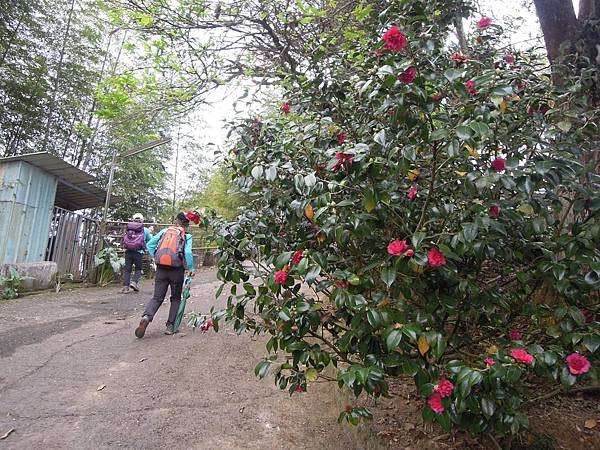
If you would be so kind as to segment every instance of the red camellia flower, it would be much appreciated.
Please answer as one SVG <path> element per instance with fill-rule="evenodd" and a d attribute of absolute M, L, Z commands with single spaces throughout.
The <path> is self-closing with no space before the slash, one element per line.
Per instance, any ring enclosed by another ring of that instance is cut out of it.
<path fill-rule="evenodd" d="M 346 280 L 337 280 L 336 284 L 339 289 L 348 289 L 349 287 L 349 282 Z"/>
<path fill-rule="evenodd" d="M 405 84 L 409 84 L 413 82 L 417 74 L 417 70 L 415 66 L 411 66 L 398 76 L 398 79 Z"/>
<path fill-rule="evenodd" d="M 410 250 L 405 239 L 401 241 L 397 239 L 388 244 L 387 251 L 390 255 L 397 256 L 401 256 L 406 253 L 407 250 Z"/>
<path fill-rule="evenodd" d="M 497 172 L 504 171 L 506 167 L 505 160 L 506 159 L 501 158 L 497 158 L 492 161 L 491 165 L 492 169 L 496 171 Z"/>
<path fill-rule="evenodd" d="M 491 18 L 486 16 L 486 17 L 481 18 L 476 24 L 477 28 L 482 29 L 484 29 L 488 27 L 492 24 L 492 20 Z"/>
<path fill-rule="evenodd" d="M 214 327 L 214 325 L 212 319 L 209 319 L 201 325 L 200 329 L 202 332 L 206 332 L 210 329 Z"/>
<path fill-rule="evenodd" d="M 438 94 L 432 94 L 430 97 L 432 100 L 437 101 L 441 100 L 443 98 L 442 95 Z"/>
<path fill-rule="evenodd" d="M 486 358 L 484 361 L 487 366 L 493 366 L 495 362 L 496 361 L 492 358 Z"/>
<path fill-rule="evenodd" d="M 498 218 L 501 210 L 499 206 L 495 205 L 492 205 L 489 209 L 489 216 L 493 218 Z"/>
<path fill-rule="evenodd" d="M 338 134 L 337 139 L 339 145 L 343 145 L 345 143 L 346 139 L 347 136 L 345 132 L 344 133 L 343 131 Z"/>
<path fill-rule="evenodd" d="M 414 201 L 417 195 L 417 187 L 415 186 L 411 186 L 408 195 L 410 201 Z"/>
<path fill-rule="evenodd" d="M 196 211 L 189 211 L 185 213 L 185 217 L 190 221 L 197 225 L 200 223 L 201 219 L 200 214 Z"/>
<path fill-rule="evenodd" d="M 520 340 L 522 336 L 521 335 L 517 330 L 511 330 L 509 334 L 509 336 L 511 340 Z"/>
<path fill-rule="evenodd" d="M 412 249 L 408 249 L 405 253 L 405 256 L 410 257 L 414 256 L 414 251 Z"/>
<path fill-rule="evenodd" d="M 275 283 L 278 284 L 282 285 L 286 283 L 288 275 L 288 274 L 286 271 L 282 270 L 275 272 Z"/>
<path fill-rule="evenodd" d="M 291 263 L 294 264 L 299 264 L 303 258 L 304 256 L 304 251 L 302 250 L 298 250 L 292 255 L 291 259 Z"/>
<path fill-rule="evenodd" d="M 434 392 L 430 397 L 427 402 L 428 404 L 434 412 L 438 414 L 442 413 L 445 409 L 442 403 L 442 398 L 439 392 Z"/>
<path fill-rule="evenodd" d="M 441 397 L 444 398 L 451 396 L 454 389 L 454 385 L 451 381 L 444 378 L 442 378 L 437 385 L 434 386 L 434 391 L 440 394 Z"/>
<path fill-rule="evenodd" d="M 305 389 L 300 385 L 298 385 L 295 390 L 295 392 L 300 393 L 306 392 L 305 391 Z"/>
<path fill-rule="evenodd" d="M 290 112 L 291 108 L 289 103 L 287 102 L 283 102 L 281 106 L 281 110 L 284 114 L 288 114 Z"/>
<path fill-rule="evenodd" d="M 591 364 L 587 358 L 577 353 L 572 353 L 571 355 L 567 356 L 566 360 L 570 373 L 574 375 L 578 375 L 588 373 L 591 367 Z"/>
<path fill-rule="evenodd" d="M 384 33 L 382 37 L 385 44 L 385 48 L 391 50 L 395 51 L 399 51 L 403 49 L 407 44 L 408 40 L 404 34 L 399 30 L 397 26 L 392 26 L 389 30 Z"/>
<path fill-rule="evenodd" d="M 533 363 L 534 359 L 535 358 L 526 351 L 527 350 L 521 349 L 510 349 L 510 354 L 513 358 L 519 362 L 530 365 Z"/>
<path fill-rule="evenodd" d="M 446 260 L 444 256 L 437 248 L 438 247 L 433 247 L 429 250 L 428 255 L 428 260 L 429 264 L 433 267 L 438 267 L 443 266 L 446 264 Z"/>
<path fill-rule="evenodd" d="M 596 321 L 596 314 L 593 312 L 587 309 L 581 308 L 580 310 L 584 318 L 584 322 L 587 323 L 592 323 Z"/>
<path fill-rule="evenodd" d="M 353 155 L 345 153 L 339 152 L 334 155 L 337 160 L 335 164 L 332 168 L 332 172 L 337 172 L 342 165 L 347 169 L 349 164 L 352 164 L 353 160 Z"/>
<path fill-rule="evenodd" d="M 476 95 L 478 91 L 475 88 L 475 81 L 471 79 L 465 83 L 465 85 L 469 94 L 474 95 Z"/>
<path fill-rule="evenodd" d="M 468 62 L 468 57 L 458 52 L 455 52 L 451 57 L 452 60 L 458 64 L 463 64 Z"/>
<path fill-rule="evenodd" d="M 515 62 L 515 58 L 513 54 L 511 53 L 510 53 L 505 56 L 505 60 L 509 65 L 513 65 Z"/>

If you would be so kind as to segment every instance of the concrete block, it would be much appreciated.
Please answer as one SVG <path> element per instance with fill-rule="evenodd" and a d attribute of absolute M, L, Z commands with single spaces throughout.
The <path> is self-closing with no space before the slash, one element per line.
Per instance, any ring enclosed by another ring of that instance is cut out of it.
<path fill-rule="evenodd" d="M 21 263 L 0 265 L 0 276 L 8 277 L 9 273 L 9 268 L 13 267 L 19 274 L 23 278 L 22 282 L 21 291 L 33 291 L 49 289 L 54 287 L 56 282 L 57 266 L 56 262 L 36 262 L 32 263 Z"/>

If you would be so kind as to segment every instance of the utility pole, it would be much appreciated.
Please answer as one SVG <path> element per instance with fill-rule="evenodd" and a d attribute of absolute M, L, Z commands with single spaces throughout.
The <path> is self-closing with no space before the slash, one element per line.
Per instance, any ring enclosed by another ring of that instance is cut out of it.
<path fill-rule="evenodd" d="M 176 212 L 175 211 L 176 200 L 177 184 L 178 161 L 179 156 L 180 136 L 180 131 L 181 125 L 179 125 L 178 130 L 176 148 L 175 162 L 174 185 L 173 191 L 172 208 L 172 220 L 174 220 Z"/>

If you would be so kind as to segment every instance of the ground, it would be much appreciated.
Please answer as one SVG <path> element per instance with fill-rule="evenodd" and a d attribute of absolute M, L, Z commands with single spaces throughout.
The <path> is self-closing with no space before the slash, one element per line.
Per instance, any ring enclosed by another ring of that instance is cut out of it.
<path fill-rule="evenodd" d="M 183 328 L 182 333 L 171 337 L 163 334 L 168 305 L 168 299 L 141 341 L 135 338 L 133 332 L 152 290 L 152 281 L 143 282 L 140 294 L 118 294 L 118 287 L 76 289 L 66 292 L 30 296 L 10 301 L 0 301 L 0 437 L 10 430 L 15 430 L 0 442 L 0 449 L 95 449 L 116 448 L 139 449 L 256 449 L 329 448 L 324 442 L 332 442 L 333 448 L 356 449 L 352 433 L 336 422 L 340 402 L 332 385 L 315 383 L 307 393 L 291 396 L 274 386 L 271 378 L 259 382 L 252 369 L 265 352 L 263 340 L 246 335 L 238 336 L 229 331 L 202 333 Z M 206 312 L 215 303 L 214 294 L 219 285 L 212 270 L 196 276 L 188 309 Z"/>

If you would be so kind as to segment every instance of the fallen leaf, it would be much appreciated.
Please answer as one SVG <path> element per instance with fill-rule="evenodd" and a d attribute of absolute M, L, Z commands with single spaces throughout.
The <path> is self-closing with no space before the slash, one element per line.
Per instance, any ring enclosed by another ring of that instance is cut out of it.
<path fill-rule="evenodd" d="M 418 348 L 421 355 L 425 355 L 428 351 L 430 348 L 430 346 L 428 342 L 426 337 L 423 335 L 421 335 L 418 340 Z"/>
<path fill-rule="evenodd" d="M 420 170 L 418 169 L 411 169 L 410 171 L 409 169 L 407 176 L 410 179 L 408 180 L 414 181 L 418 178 L 420 174 Z"/>
<path fill-rule="evenodd" d="M 139 361 L 140 363 L 145 361 L 147 358 L 145 357 L 141 358 Z"/>
<path fill-rule="evenodd" d="M 506 101 L 503 100 L 499 105 L 499 108 L 502 113 L 505 113 L 508 107 Z"/>
<path fill-rule="evenodd" d="M 462 171 L 455 171 L 455 174 L 460 177 L 464 177 L 467 173 L 468 172 Z"/>
<path fill-rule="evenodd" d="M 15 429 L 13 428 L 11 429 L 9 429 L 6 433 L 1 436 L 0 435 L 0 440 L 6 439 L 11 433 L 15 432 Z"/>
<path fill-rule="evenodd" d="M 97 391 L 99 391 L 103 390 L 106 386 L 105 384 L 102 384 L 97 387 Z"/>
<path fill-rule="evenodd" d="M 104 324 L 114 324 L 117 322 L 111 321 L 105 321 Z"/>
<path fill-rule="evenodd" d="M 245 408 L 243 405 L 239 410 L 239 413 L 243 413 Z"/>
<path fill-rule="evenodd" d="M 469 146 L 471 145 L 466 144 L 465 147 L 467 149 L 468 153 L 471 157 L 478 157 L 478 152 L 476 148 Z"/>
<path fill-rule="evenodd" d="M 588 429 L 592 429 L 596 427 L 597 425 L 597 421 L 594 419 L 587 419 L 584 423 L 584 427 Z"/>
<path fill-rule="evenodd" d="M 323 231 L 319 231 L 316 236 L 317 240 L 318 243 L 321 244 L 325 242 L 326 240 L 326 235 Z"/>

